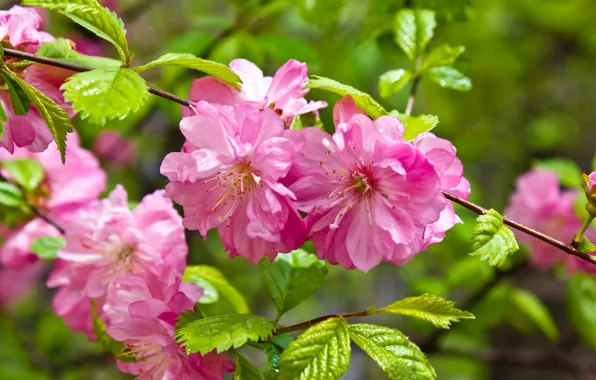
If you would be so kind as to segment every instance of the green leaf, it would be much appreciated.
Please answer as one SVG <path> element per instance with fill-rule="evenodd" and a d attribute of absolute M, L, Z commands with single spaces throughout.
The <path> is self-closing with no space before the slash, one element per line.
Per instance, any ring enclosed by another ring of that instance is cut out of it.
<path fill-rule="evenodd" d="M 309 113 L 303 114 L 295 116 L 290 126 L 290 130 L 301 130 L 308 127 L 313 127 L 313 126 L 318 128 L 323 129 L 323 125 L 321 121 L 313 111 Z"/>
<path fill-rule="evenodd" d="M 322 379 L 333 380 L 338 379 L 346 373 L 349 365 L 351 350 L 349 336 L 348 325 L 343 318 L 331 318 L 311 327 L 297 337 L 281 355 L 279 380 L 301 380 Z"/>
<path fill-rule="evenodd" d="M 322 283 L 327 273 L 327 267 L 325 262 L 318 260 L 316 256 L 302 249 L 298 249 L 287 254 L 282 254 L 278 255 L 276 260 L 272 263 L 265 259 L 262 264 L 264 268 L 265 278 L 278 312 L 278 319 L 285 313 L 295 307 L 303 301 L 313 295 Z"/>
<path fill-rule="evenodd" d="M 23 0 L 20 5 L 29 6 L 36 6 L 56 11 L 66 16 L 76 23 L 98 36 L 110 42 L 117 50 L 121 58 L 123 64 L 127 65 L 130 60 L 130 56 L 123 21 L 117 15 L 101 5 L 97 0 Z"/>
<path fill-rule="evenodd" d="M 417 7 L 435 10 L 438 21 L 466 21 L 472 9 L 472 0 L 414 0 L 414 6 Z"/>
<path fill-rule="evenodd" d="M 208 317 L 193 321 L 185 325 L 176 331 L 176 335 L 177 341 L 183 345 L 191 353 L 198 352 L 203 355 L 216 349 L 218 353 L 225 351 L 233 347 L 237 348 L 243 345 L 248 341 L 257 341 L 267 339 L 271 336 L 275 326 L 267 319 L 259 316 L 247 314 L 230 314 Z"/>
<path fill-rule="evenodd" d="M 59 38 L 52 42 L 46 42 L 41 45 L 35 55 L 56 59 L 67 62 L 93 68 L 119 67 L 122 63 L 120 61 L 104 57 L 90 56 L 74 51 L 73 42 L 67 39 Z"/>
<path fill-rule="evenodd" d="M 578 194 L 574 202 L 574 210 L 577 216 L 584 222 L 588 219 L 590 215 L 586 209 L 586 204 L 587 202 L 586 197 L 584 192 L 582 191 L 583 192 L 578 192 Z"/>
<path fill-rule="evenodd" d="M 0 140 L 2 139 L 4 130 L 4 123 L 7 122 L 8 122 L 8 116 L 4 107 L 2 103 L 0 103 Z"/>
<path fill-rule="evenodd" d="M 489 281 L 494 278 L 495 269 L 487 265 L 483 262 L 474 257 L 469 256 L 458 260 L 449 266 L 445 274 L 445 280 L 451 289 L 454 289 L 462 287 L 471 290 L 476 290 Z"/>
<path fill-rule="evenodd" d="M 205 315 L 199 310 L 190 310 L 180 313 L 176 319 L 176 329 L 180 329 L 191 322 L 201 319 L 205 318 Z"/>
<path fill-rule="evenodd" d="M 508 256 L 518 251 L 519 247 L 513 233 L 503 222 L 503 217 L 496 211 L 491 209 L 485 214 L 480 216 L 476 219 L 477 223 L 473 231 L 474 235 L 471 256 L 480 256 L 481 260 L 487 260 L 491 266 L 499 266 L 503 264 Z"/>
<path fill-rule="evenodd" d="M 300 14 L 304 20 L 323 29 L 329 29 L 333 27 L 338 23 L 342 8 L 345 6 L 346 0 L 300 0 L 295 2 L 299 7 Z"/>
<path fill-rule="evenodd" d="M 0 205 L 12 207 L 17 207 L 21 206 L 25 204 L 25 200 L 20 190 L 17 186 L 13 184 L 8 182 L 0 181 Z"/>
<path fill-rule="evenodd" d="M 232 380 L 264 380 L 264 377 L 258 369 L 248 361 L 245 357 L 240 354 L 236 352 L 234 356 L 235 356 L 235 362 L 236 368 L 232 378 Z"/>
<path fill-rule="evenodd" d="M 401 69 L 389 71 L 380 76 L 378 85 L 379 87 L 380 96 L 383 98 L 387 98 L 391 96 L 395 93 L 399 91 L 410 82 L 413 77 L 413 73 L 407 70 Z"/>
<path fill-rule="evenodd" d="M 34 191 L 40 184 L 44 177 L 44 170 L 40 163 L 32 159 L 20 159 L 16 160 L 7 160 L 0 162 L 0 166 L 4 167 L 8 172 L 14 181 L 28 191 Z"/>
<path fill-rule="evenodd" d="M 448 66 L 437 66 L 439 67 L 434 67 L 425 72 L 425 76 L 431 79 L 442 87 L 464 92 L 470 91 L 472 87 L 472 84 L 471 80 L 456 69 Z"/>
<path fill-rule="evenodd" d="M 594 350 L 596 350 L 596 278 L 583 273 L 578 273 L 571 278 L 567 285 L 567 304 L 569 317 L 574 328 L 578 332 L 584 343 Z"/>
<path fill-rule="evenodd" d="M 354 342 L 374 360 L 375 360 L 387 375 L 390 380 L 413 379 L 418 379 L 422 380 L 427 379 L 431 380 L 436 378 L 436 374 L 434 370 L 427 360 L 423 352 L 403 334 L 399 331 L 387 327 L 368 324 L 355 324 L 349 326 L 350 337 Z"/>
<path fill-rule="evenodd" d="M 279 372 L 280 368 L 279 363 L 281 357 L 282 351 L 276 345 L 270 344 L 267 348 L 266 352 L 267 354 L 267 362 L 271 379 L 277 379 Z"/>
<path fill-rule="evenodd" d="M 2 73 L 4 79 L 7 85 L 10 95 L 13 112 L 17 115 L 25 115 L 30 111 L 31 101 L 25 92 L 14 78 L 15 75 L 8 71 L 3 70 Z"/>
<path fill-rule="evenodd" d="M 401 119 L 404 124 L 405 131 L 404 135 L 404 139 L 411 141 L 415 139 L 419 135 L 423 133 L 428 132 L 435 128 L 438 124 L 439 120 L 438 116 L 425 114 L 426 115 L 412 116 L 406 116 L 405 114 L 401 114 L 397 113 L 397 116 Z"/>
<path fill-rule="evenodd" d="M 240 89 L 242 82 L 239 76 L 227 66 L 220 63 L 196 57 L 192 54 L 180 53 L 168 53 L 145 65 L 134 68 L 134 70 L 138 72 L 161 66 L 180 66 L 201 71 L 209 75 L 228 83 L 238 89 Z"/>
<path fill-rule="evenodd" d="M 540 300 L 533 293 L 520 289 L 513 289 L 510 296 L 511 305 L 518 314 L 521 314 L 542 331 L 550 340 L 554 341 L 559 338 L 559 333 L 554 321 L 550 313 Z M 521 318 L 509 318 L 510 322 L 514 320 L 519 321 Z"/>
<path fill-rule="evenodd" d="M 369 95 L 352 87 L 328 78 L 317 76 L 312 76 L 305 88 L 319 89 L 329 91 L 340 95 L 341 96 L 351 96 L 356 104 L 373 118 L 375 118 L 389 114 L 384 108 Z"/>
<path fill-rule="evenodd" d="M 399 314 L 419 318 L 431 323 L 437 327 L 448 329 L 452 322 L 458 322 L 462 319 L 475 319 L 474 315 L 466 311 L 460 310 L 454 307 L 455 303 L 437 296 L 429 294 L 425 294 L 417 297 L 409 297 L 396 302 L 384 308 L 377 310 L 376 313 Z"/>
<path fill-rule="evenodd" d="M 217 292 L 219 298 L 219 294 L 220 294 L 229 300 L 238 313 L 249 313 L 249 308 L 244 298 L 240 292 L 230 284 L 223 274 L 216 268 L 204 265 L 197 265 L 193 266 L 187 266 L 182 279 L 186 282 L 194 282 L 201 286 L 207 283 Z M 201 299 L 200 303 L 209 303 L 202 299 Z"/>
<path fill-rule="evenodd" d="M 422 70 L 423 72 L 431 68 L 439 66 L 452 66 L 457 59 L 465 50 L 465 46 L 451 46 L 447 44 L 444 44 L 437 47 L 430 52 L 424 59 L 422 65 Z"/>
<path fill-rule="evenodd" d="M 434 29 L 436 24 L 434 11 L 423 9 L 403 9 L 396 13 L 394 22 L 395 40 L 410 60 L 413 62 L 422 55 L 427 45 L 434 33 Z"/>
<path fill-rule="evenodd" d="M 83 118 L 89 117 L 90 121 L 95 124 L 104 125 L 109 119 L 123 119 L 130 113 L 139 109 L 143 104 L 149 94 L 147 85 L 144 79 L 131 69 L 121 68 L 104 68 L 76 74 L 67 79 L 61 88 L 64 92 L 65 100 L 72 102 L 74 111 L 81 112 Z"/>
<path fill-rule="evenodd" d="M 588 238 L 584 236 L 579 247 L 577 248 L 583 252 L 591 253 L 596 251 L 596 245 L 592 244 Z"/>
<path fill-rule="evenodd" d="M 63 163 L 65 162 L 66 143 L 66 133 L 72 132 L 73 126 L 69 116 L 64 109 L 57 104 L 50 98 L 5 68 L 3 68 L 2 72 L 5 78 L 10 77 L 11 80 L 19 86 L 43 118 L 52 133 L 55 142 L 61 154 L 61 158 Z"/>
<path fill-rule="evenodd" d="M 54 259 L 58 257 L 58 251 L 66 245 L 66 242 L 64 238 L 60 236 L 58 237 L 45 236 L 33 240 L 30 246 L 30 251 L 35 254 L 42 259 Z"/>
<path fill-rule="evenodd" d="M 534 162 L 534 167 L 555 172 L 561 184 L 564 186 L 572 188 L 581 188 L 581 184 L 584 182 L 582 178 L 582 171 L 577 163 L 568 159 L 555 158 L 553 159 L 542 160 Z"/>

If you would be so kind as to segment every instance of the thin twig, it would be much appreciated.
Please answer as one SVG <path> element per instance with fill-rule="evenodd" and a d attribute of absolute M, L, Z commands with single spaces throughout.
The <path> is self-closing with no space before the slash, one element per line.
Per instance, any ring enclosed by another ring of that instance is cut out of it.
<path fill-rule="evenodd" d="M 332 318 L 346 318 L 361 317 L 366 316 L 370 314 L 368 309 L 360 312 L 344 313 L 338 314 L 334 314 L 323 316 L 307 321 L 293 325 L 279 327 L 275 330 L 274 335 L 280 335 L 286 333 L 295 331 L 304 330 L 316 324 Z"/>
<path fill-rule="evenodd" d="M 408 100 L 405 111 L 405 116 L 410 116 L 413 110 L 413 105 L 414 107 L 416 93 L 420 82 L 420 77 L 418 76 L 413 80 Z"/>

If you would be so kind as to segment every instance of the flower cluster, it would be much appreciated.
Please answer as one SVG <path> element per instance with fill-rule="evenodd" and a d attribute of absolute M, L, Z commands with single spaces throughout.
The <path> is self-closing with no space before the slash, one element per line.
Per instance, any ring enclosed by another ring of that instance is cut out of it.
<path fill-rule="evenodd" d="M 41 152 L 45 150 L 53 139 L 51 132 L 39 112 L 32 106 L 25 115 L 17 115 L 13 111 L 10 95 L 8 89 L 0 89 L 0 104 L 8 115 L 8 121 L 4 125 L 4 131 L 1 135 L 0 146 L 12 154 L 16 147 L 24 147 L 33 152 Z M 55 40 L 51 35 L 39 30 L 42 22 L 42 17 L 35 9 L 13 6 L 9 11 L 0 11 L 0 40 L 9 44 L 14 48 L 34 54 L 43 42 L 51 42 Z M 34 64 L 23 69 L 14 69 L 16 74 L 49 97 L 67 111 L 70 115 L 74 114 L 70 106 L 65 102 L 62 94 L 59 89 L 62 83 L 71 74 L 68 70 Z M 7 58 L 6 63 L 10 64 L 11 60 Z"/>
<path fill-rule="evenodd" d="M 405 141 L 403 124 L 397 117 L 387 116 L 372 120 L 346 96 L 334 108 L 335 133 L 331 135 L 313 126 L 297 131 L 288 129 L 295 117 L 325 106 L 322 102 L 307 102 L 304 98 L 307 92 L 303 87 L 307 80 L 306 65 L 293 61 L 286 63 L 273 78 L 264 77 L 258 68 L 245 60 L 235 60 L 229 65 L 244 80 L 241 92 L 214 78 L 207 77 L 196 80 L 190 92 L 190 98 L 198 101 L 195 107 L 185 109 L 180 128 L 187 140 L 182 151 L 169 154 L 162 163 L 161 171 L 170 181 L 166 189 L 168 196 L 185 208 L 184 227 L 199 231 L 205 236 L 210 229 L 217 228 L 226 248 L 232 256 L 241 255 L 256 263 L 264 257 L 273 260 L 278 253 L 286 253 L 301 246 L 307 238 L 312 238 L 319 257 L 351 269 L 369 270 L 384 260 L 400 266 L 429 245 L 443 240 L 446 231 L 459 221 L 449 201 L 442 195 L 441 190 L 450 191 L 464 198 L 469 195 L 469 184 L 463 177 L 463 167 L 452 144 L 429 133 L 421 135 L 414 141 Z"/>
<path fill-rule="evenodd" d="M 579 191 L 569 189 L 561 190 L 561 186 L 556 173 L 545 169 L 535 169 L 517 178 L 516 190 L 510 197 L 506 213 L 510 217 L 515 220 L 561 241 L 571 241 L 581 227 L 583 223 L 575 211 L 574 205 L 578 196 L 585 197 Z M 565 265 L 567 272 L 584 271 L 591 273 L 596 273 L 595 266 L 531 236 L 516 231 L 516 238 L 530 247 L 530 262 L 538 268 L 547 269 L 561 263 Z M 586 232 L 586 236 L 592 241 L 596 241 L 596 228 L 589 228 Z"/>

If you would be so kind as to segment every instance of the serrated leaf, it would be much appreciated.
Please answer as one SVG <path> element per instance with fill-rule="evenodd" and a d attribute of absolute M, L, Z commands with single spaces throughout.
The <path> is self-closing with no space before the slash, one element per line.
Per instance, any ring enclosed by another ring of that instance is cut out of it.
<path fill-rule="evenodd" d="M 379 83 L 378 85 L 381 98 L 387 98 L 399 91 L 405 86 L 406 86 L 413 77 L 413 73 L 407 70 L 401 69 L 396 70 L 392 70 L 385 73 L 379 77 Z"/>
<path fill-rule="evenodd" d="M 233 347 L 237 348 L 243 345 L 248 341 L 257 341 L 267 339 L 271 336 L 275 326 L 267 319 L 259 316 L 247 314 L 230 314 L 204 318 L 188 323 L 176 331 L 176 335 L 177 341 L 183 345 L 191 353 L 198 352 L 203 355 L 216 349 L 218 353 L 228 350 Z"/>
<path fill-rule="evenodd" d="M 101 5 L 97 0 L 23 0 L 20 5 L 29 6 L 36 6 L 56 11 L 66 16 L 76 23 L 98 36 L 110 42 L 117 50 L 121 58 L 123 64 L 127 65 L 130 60 L 130 56 L 123 21 L 117 15 Z"/>
<path fill-rule="evenodd" d="M 405 140 L 412 141 L 419 135 L 423 133 L 428 132 L 435 128 L 439 124 L 439 120 L 438 116 L 434 115 L 430 115 L 426 114 L 417 116 L 407 116 L 400 113 L 400 118 L 404 124 L 405 131 L 403 136 Z"/>
<path fill-rule="evenodd" d="M 395 38 L 396 43 L 400 46 L 409 59 L 413 62 L 422 55 L 427 45 L 434 33 L 434 29 L 436 25 L 435 16 L 433 11 L 425 9 L 403 9 L 396 13 L 394 22 Z"/>
<path fill-rule="evenodd" d="M 30 111 L 31 101 L 25 92 L 21 87 L 17 81 L 12 77 L 16 76 L 7 70 L 6 73 L 3 69 L 2 74 L 8 88 L 11 100 L 12 109 L 15 115 L 25 115 Z"/>
<path fill-rule="evenodd" d="M 356 104 L 373 118 L 375 118 L 389 114 L 381 105 L 368 94 L 349 86 L 328 78 L 317 76 L 311 76 L 309 83 L 304 87 L 307 88 L 319 89 L 332 92 L 340 95 L 341 96 L 351 96 Z"/>
<path fill-rule="evenodd" d="M 11 207 L 16 207 L 21 206 L 25 204 L 25 200 L 19 188 L 13 184 L 8 182 L 0 181 L 0 205 Z"/>
<path fill-rule="evenodd" d="M 596 251 L 596 245 L 592 244 L 588 238 L 584 236 L 578 248 L 580 250 L 583 252 L 591 253 L 595 251 Z"/>
<path fill-rule="evenodd" d="M 64 38 L 59 38 L 52 42 L 46 42 L 41 45 L 35 55 L 62 60 L 63 61 L 88 67 L 95 68 L 117 67 L 121 66 L 121 62 L 110 58 L 95 56 L 89 56 L 78 52 L 74 50 L 72 41 Z"/>
<path fill-rule="evenodd" d="M 0 162 L 0 166 L 4 167 L 14 181 L 28 191 L 34 191 L 40 184 L 44 177 L 44 170 L 40 163 L 32 159 L 19 159 L 17 160 L 7 160 Z"/>
<path fill-rule="evenodd" d="M 510 298 L 511 304 L 515 311 L 519 312 L 544 333 L 550 340 L 554 341 L 559 338 L 559 333 L 556 325 L 550 313 L 541 300 L 532 293 L 521 289 L 513 289 L 510 294 Z"/>
<path fill-rule="evenodd" d="M 44 259 L 56 259 L 58 256 L 58 251 L 66 245 L 66 242 L 64 238 L 60 236 L 58 237 L 45 236 L 33 240 L 29 248 L 32 253 L 36 254 L 39 258 Z"/>
<path fill-rule="evenodd" d="M 426 71 L 424 75 L 438 84 L 442 87 L 464 92 L 470 91 L 472 87 L 472 83 L 471 80 L 456 69 L 448 66 L 440 66 L 438 67 L 434 67 Z"/>
<path fill-rule="evenodd" d="M 178 66 L 198 70 L 223 81 L 240 90 L 242 82 L 239 76 L 227 66 L 220 63 L 196 57 L 194 55 L 185 53 L 168 53 L 149 63 L 135 68 L 133 69 L 138 72 L 161 66 Z"/>
<path fill-rule="evenodd" d="M 235 362 L 236 368 L 232 378 L 232 380 L 264 380 L 264 378 L 260 371 L 245 358 L 245 357 L 238 353 L 235 353 Z"/>
<path fill-rule="evenodd" d="M 465 46 L 453 46 L 446 44 L 444 44 L 437 47 L 430 52 L 424 59 L 422 65 L 422 70 L 423 72 L 431 68 L 439 66 L 450 66 L 454 64 L 457 59 L 465 50 Z"/>
<path fill-rule="evenodd" d="M 448 329 L 452 322 L 458 322 L 462 319 L 475 319 L 474 315 L 468 312 L 457 309 L 454 302 L 431 294 L 423 294 L 425 295 L 414 297 L 409 297 L 396 302 L 386 307 L 377 310 L 377 313 L 398 314 L 405 315 L 421 319 L 431 323 L 437 327 Z"/>
<path fill-rule="evenodd" d="M 2 72 L 5 78 L 10 77 L 22 90 L 40 114 L 46 123 L 52 134 L 55 142 L 61 154 L 61 158 L 63 163 L 65 162 L 66 150 L 66 134 L 73 131 L 73 126 L 69 116 L 64 109 L 57 104 L 50 98 L 5 68 L 3 68 Z"/>
<path fill-rule="evenodd" d="M 542 160 L 534 162 L 534 167 L 555 172 L 561 184 L 564 186 L 572 188 L 581 188 L 581 184 L 584 182 L 582 178 L 582 171 L 578 164 L 572 160 L 559 158 L 552 159 Z"/>
<path fill-rule="evenodd" d="M 473 242 L 471 256 L 478 256 L 483 260 L 487 260 L 491 266 L 499 266 L 503 264 L 508 257 L 520 249 L 513 233 L 503 222 L 503 217 L 493 209 L 489 209 L 486 214 L 480 216 L 476 219 L 477 223 L 473 231 Z"/>
<path fill-rule="evenodd" d="M 399 331 L 386 327 L 367 324 L 355 324 L 349 326 L 350 337 L 354 342 L 374 360 L 375 360 L 391 380 L 409 379 L 430 380 L 437 378 L 434 370 L 427 360 L 423 352 L 403 334 Z"/>
<path fill-rule="evenodd" d="M 64 92 L 65 100 L 71 102 L 74 110 L 81 113 L 83 118 L 89 117 L 91 123 L 103 125 L 110 119 L 123 119 L 130 113 L 139 109 L 143 104 L 149 93 L 146 81 L 133 70 L 124 68 L 104 68 L 76 74 L 67 79 L 61 88 Z"/>
<path fill-rule="evenodd" d="M 327 267 L 325 262 L 318 260 L 316 256 L 302 249 L 298 249 L 287 254 L 280 254 L 272 264 L 265 259 L 262 264 L 264 269 L 265 278 L 273 299 L 278 311 L 278 319 L 285 313 L 295 307 L 303 301 L 313 295 L 322 283 L 327 273 Z"/>
<path fill-rule="evenodd" d="M 572 324 L 582 339 L 591 349 L 596 350 L 596 278 L 583 273 L 578 273 L 571 278 L 567 285 L 567 303 L 569 318 Z"/>
<path fill-rule="evenodd" d="M 183 327 L 189 323 L 206 317 L 200 310 L 189 310 L 184 312 L 180 313 L 176 319 L 176 329 L 179 329 Z"/>
<path fill-rule="evenodd" d="M 279 380 L 301 380 L 322 379 L 333 380 L 338 379 L 346 373 L 349 365 L 351 350 L 349 336 L 348 325 L 343 318 L 331 318 L 309 328 L 294 340 L 281 355 L 280 364 Z"/>
<path fill-rule="evenodd" d="M 187 266 L 183 276 L 183 281 L 196 283 L 201 287 L 201 281 L 207 282 L 209 284 L 220 294 L 229 300 L 238 313 L 249 313 L 249 307 L 241 293 L 234 287 L 230 284 L 221 271 L 213 267 L 204 265 L 197 265 L 193 266 Z M 201 302 L 205 304 L 209 302 Z"/>

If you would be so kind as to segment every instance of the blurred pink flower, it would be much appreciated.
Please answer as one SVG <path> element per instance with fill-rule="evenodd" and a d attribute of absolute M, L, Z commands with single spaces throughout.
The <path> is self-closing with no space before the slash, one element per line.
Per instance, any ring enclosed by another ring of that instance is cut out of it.
<path fill-rule="evenodd" d="M 21 268 L 11 268 L 0 264 L 0 308 L 9 306 L 16 301 L 22 298 L 32 288 L 39 282 L 43 272 L 43 267 L 41 261 Z"/>
<path fill-rule="evenodd" d="M 559 181 L 556 173 L 542 169 L 534 169 L 518 177 L 515 192 L 510 196 L 508 206 L 505 213 L 508 217 L 548 235 L 562 241 L 571 241 L 583 224 L 574 211 L 574 202 L 580 193 L 575 190 L 561 190 Z M 563 262 L 569 272 L 580 270 L 596 272 L 594 265 L 582 262 L 579 258 L 568 254 L 538 239 L 526 234 L 514 231 L 518 240 L 528 245 L 530 250 L 530 260 L 532 264 L 544 270 Z M 596 240 L 596 230 L 592 228 L 585 233 L 587 237 Z"/>
<path fill-rule="evenodd" d="M 310 91 L 303 88 L 308 81 L 307 64 L 294 60 L 290 60 L 281 67 L 273 77 L 265 77 L 260 69 L 251 62 L 244 59 L 235 59 L 230 64 L 230 68 L 243 80 L 242 88 L 240 92 L 231 86 L 213 77 L 204 77 L 195 80 L 189 94 L 189 99 L 195 102 L 206 101 L 212 104 L 234 106 L 248 101 L 260 108 L 270 108 L 281 116 L 286 126 L 290 126 L 295 116 L 313 112 L 328 105 L 323 101 L 307 102 L 303 97 Z M 186 116 L 190 115 L 188 107 L 185 111 Z"/>
<path fill-rule="evenodd" d="M 176 283 L 170 288 L 165 291 L 169 293 L 165 299 L 151 298 L 149 289 L 139 278 L 130 278 L 122 283 L 123 288 L 116 292 L 118 296 L 128 304 L 126 314 L 121 316 L 121 321 L 107 327 L 107 332 L 112 338 L 125 344 L 128 349 L 121 355 L 132 356 L 138 360 L 134 363 L 118 362 L 118 367 L 125 372 L 137 375 L 139 379 L 154 380 L 178 379 L 185 380 L 223 380 L 223 371 L 232 371 L 234 366 L 227 358 L 227 354 L 218 354 L 213 352 L 203 357 L 198 354 L 187 354 L 183 348 L 175 341 L 174 336 L 176 320 L 180 313 L 191 310 L 200 293 L 193 291 L 194 298 L 188 298 L 187 292 L 175 291 Z M 140 297 L 145 297 L 140 300 L 135 300 Z"/>
<path fill-rule="evenodd" d="M 326 258 L 333 264 L 339 264 L 350 269 L 357 268 L 366 272 L 384 260 L 400 265 L 408 261 L 425 246 L 424 232 L 428 225 L 437 221 L 446 204 L 440 192 L 441 181 L 436 169 L 424 153 L 402 138 L 404 128 L 399 118 L 386 116 L 373 120 L 357 112 L 351 101 L 344 98 L 337 106 L 334 113 L 336 122 L 336 133 L 332 136 L 316 128 L 307 128 L 301 131 L 306 143 L 296 158 L 292 177 L 298 179 L 289 187 L 296 195 L 299 208 L 303 211 L 310 213 L 307 219 L 311 237 L 320 258 Z"/>
<path fill-rule="evenodd" d="M 269 109 L 259 110 L 250 105 L 231 107 L 224 106 L 217 108 L 201 100 L 196 107 L 196 115 L 184 118 L 179 126 L 187 140 L 182 152 L 171 153 L 166 156 L 161 167 L 161 173 L 172 181 L 166 186 L 167 195 L 185 208 L 184 227 L 193 230 L 199 230 L 204 238 L 210 229 L 217 227 L 226 248 L 232 256 L 240 255 L 257 264 L 265 255 L 272 260 L 281 252 L 288 252 L 301 246 L 305 239 L 304 224 L 298 213 L 290 204 L 295 195 L 279 182 L 288 173 L 298 146 L 284 135 L 284 127 L 281 118 Z"/>
<path fill-rule="evenodd" d="M 8 121 L 4 126 L 4 131 L 0 144 L 6 150 L 12 153 L 16 147 L 25 147 L 34 153 L 44 151 L 52 140 L 52 134 L 38 111 L 32 106 L 28 113 L 22 116 L 15 114 L 12 109 L 12 104 L 8 90 L 0 90 L 0 104 L 8 114 Z M 36 52 L 40 44 L 53 41 L 54 37 L 38 30 L 42 21 L 40 14 L 32 8 L 26 8 L 14 6 L 8 11 L 0 11 L 0 39 L 10 42 L 14 48 L 32 53 Z M 62 83 L 71 73 L 66 70 L 38 65 L 33 65 L 26 68 L 23 72 L 17 75 L 52 99 L 67 111 L 70 115 L 74 114 L 70 106 L 66 104 L 59 89 Z"/>
<path fill-rule="evenodd" d="M 95 141 L 93 149 L 99 158 L 104 159 L 113 164 L 126 166 L 130 164 L 134 158 L 136 152 L 133 143 L 116 131 L 107 130 L 100 132 Z"/>

